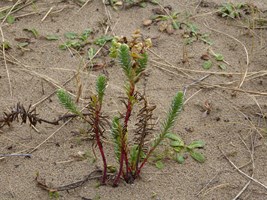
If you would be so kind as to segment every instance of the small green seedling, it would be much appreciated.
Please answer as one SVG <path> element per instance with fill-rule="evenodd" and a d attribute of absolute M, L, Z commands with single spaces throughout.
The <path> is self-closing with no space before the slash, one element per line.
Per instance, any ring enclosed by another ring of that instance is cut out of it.
<path fill-rule="evenodd" d="M 96 39 L 94 42 L 96 45 L 102 46 L 108 42 L 112 41 L 113 37 L 114 36 L 105 35 L 103 36 L 102 36 Z"/>
<path fill-rule="evenodd" d="M 38 38 L 39 36 L 39 32 L 34 28 L 31 29 L 25 28 L 22 30 L 30 33 L 35 37 L 33 38 Z"/>
<path fill-rule="evenodd" d="M 163 22 L 159 25 L 159 29 L 161 32 L 165 31 L 170 34 L 172 34 L 174 31 L 175 30 L 179 29 L 181 25 L 179 21 L 177 20 L 178 18 L 179 12 L 173 12 L 169 14 L 157 14 L 152 16 L 151 19 L 152 21 L 157 22 Z"/>
<path fill-rule="evenodd" d="M 7 19 L 6 20 L 8 24 L 13 24 L 15 21 L 15 17 L 12 15 L 8 15 Z"/>
<path fill-rule="evenodd" d="M 45 37 L 47 40 L 54 41 L 59 39 L 59 36 L 55 35 L 50 35 L 52 34 L 48 35 Z"/>
<path fill-rule="evenodd" d="M 211 68 L 213 65 L 213 63 L 217 63 L 219 68 L 223 70 L 227 69 L 225 64 L 229 65 L 229 63 L 225 61 L 224 56 L 222 54 L 218 53 L 216 53 L 210 48 L 207 53 L 207 54 L 204 54 L 201 58 L 205 60 L 202 65 L 203 68 L 207 70 Z M 211 54 L 212 57 L 211 58 L 208 54 Z"/>
<path fill-rule="evenodd" d="M 208 61 L 205 61 L 202 65 L 203 68 L 207 70 L 211 68 L 212 68 L 213 63 L 212 62 L 211 60 L 206 60 Z"/>
<path fill-rule="evenodd" d="M 90 29 L 86 29 L 80 34 L 73 32 L 66 32 L 64 35 L 68 40 L 59 46 L 59 47 L 61 50 L 65 50 L 69 48 L 71 48 L 75 49 L 79 51 L 80 50 L 89 43 L 91 43 L 88 40 L 89 36 L 94 32 Z M 50 37 L 50 40 L 55 40 L 58 38 L 56 37 Z"/>
<path fill-rule="evenodd" d="M 59 200 L 60 195 L 59 194 L 57 191 L 50 191 L 49 194 L 49 199 L 54 200 Z"/>
<path fill-rule="evenodd" d="M 243 8 L 247 5 L 243 3 L 236 4 L 230 3 L 224 3 L 219 9 L 219 14 L 221 17 L 225 17 L 232 18 L 232 19 L 241 17 L 242 8 Z"/>
<path fill-rule="evenodd" d="M 185 31 L 186 30 L 183 36 L 185 37 L 183 38 L 187 38 L 186 43 L 187 44 L 192 44 L 194 42 L 199 41 L 197 40 L 204 42 L 205 44 L 212 45 L 212 41 L 209 38 L 209 34 L 205 33 L 200 33 L 198 28 L 195 24 L 189 23 L 184 23 L 185 27 Z"/>
<path fill-rule="evenodd" d="M 4 41 L 2 44 L 2 48 L 6 50 L 10 49 L 11 47 L 10 43 L 8 41 Z"/>
<path fill-rule="evenodd" d="M 205 159 L 204 155 L 198 152 L 197 149 L 202 148 L 203 148 L 205 144 L 202 140 L 194 141 L 188 145 L 186 145 L 183 141 L 178 135 L 171 133 L 170 133 L 166 135 L 166 138 L 170 139 L 170 145 L 174 151 L 175 153 L 174 155 L 177 162 L 181 164 L 184 163 L 185 158 L 185 154 L 188 153 L 192 158 L 198 162 L 202 163 L 206 160 Z"/>

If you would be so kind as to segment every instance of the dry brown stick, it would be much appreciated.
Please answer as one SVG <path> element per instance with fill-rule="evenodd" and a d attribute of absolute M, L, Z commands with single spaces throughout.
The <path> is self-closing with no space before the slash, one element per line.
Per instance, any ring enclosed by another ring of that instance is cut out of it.
<path fill-rule="evenodd" d="M 239 89 L 243 84 L 248 72 L 249 64 L 249 55 L 246 47 L 241 41 L 234 37 L 224 32 L 214 29 L 209 26 L 207 22 L 205 22 L 204 25 L 209 29 L 213 31 L 227 36 L 232 39 L 236 41 L 243 46 L 244 50 L 246 54 L 246 68 L 244 74 L 243 73 L 242 78 L 238 86 Z"/>
<path fill-rule="evenodd" d="M 224 156 L 227 160 L 238 172 L 252 181 L 256 183 L 262 187 L 267 190 L 267 186 L 262 183 L 256 179 L 248 175 L 237 167 L 228 157 L 223 150 L 219 147 L 219 149 Z"/>
<path fill-rule="evenodd" d="M 96 170 L 92 172 L 89 175 L 85 176 L 82 180 L 62 186 L 52 188 L 48 186 L 47 185 L 43 180 L 39 180 L 38 177 L 40 176 L 37 176 L 35 180 L 37 181 L 37 186 L 38 186 L 43 189 L 50 192 L 62 191 L 74 189 L 79 187 L 86 183 L 88 181 L 93 179 L 97 179 L 102 177 L 102 175 L 94 176 L 92 176 L 93 174 L 97 172 L 98 173 L 103 171 L 100 170 Z"/>
<path fill-rule="evenodd" d="M 10 78 L 9 69 L 7 63 L 5 49 L 5 44 L 4 46 L 5 41 L 3 32 L 2 27 L 2 23 L 0 26 L 0 31 L 2 39 L 2 50 L 4 62 L 5 67 L 7 75 L 7 77 L 9 85 L 10 96 L 12 97 L 13 95 L 12 91 L 12 87 Z"/>

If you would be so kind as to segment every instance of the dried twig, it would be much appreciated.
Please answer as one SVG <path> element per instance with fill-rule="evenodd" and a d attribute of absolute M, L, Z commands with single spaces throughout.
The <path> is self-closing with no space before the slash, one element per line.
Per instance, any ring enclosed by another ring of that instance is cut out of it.
<path fill-rule="evenodd" d="M 227 160 L 238 172 L 252 181 L 256 183 L 262 187 L 267 190 L 267 186 L 262 183 L 256 179 L 248 175 L 237 167 L 229 158 L 221 148 L 219 146 L 219 149 L 224 156 Z"/>
<path fill-rule="evenodd" d="M 92 172 L 84 178 L 82 180 L 72 183 L 62 186 L 52 188 L 48 186 L 45 182 L 45 180 L 40 180 L 39 176 L 36 177 L 37 186 L 45 190 L 50 192 L 63 191 L 74 189 L 80 187 L 86 183 L 86 182 L 90 180 L 97 179 L 101 178 L 102 175 L 98 175 L 92 176 L 96 173 L 98 174 L 103 172 L 101 171 L 103 170 L 96 170 Z"/>

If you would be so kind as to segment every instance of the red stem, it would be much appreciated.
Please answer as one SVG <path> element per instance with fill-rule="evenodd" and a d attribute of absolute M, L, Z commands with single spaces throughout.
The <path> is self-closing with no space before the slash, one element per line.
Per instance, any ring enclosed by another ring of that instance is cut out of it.
<path fill-rule="evenodd" d="M 96 136 L 96 139 L 99 150 L 100 151 L 103 163 L 103 169 L 102 184 L 105 184 L 107 177 L 107 164 L 104 152 L 103 146 L 100 138 L 99 129 L 99 115 L 101 107 L 101 105 L 99 109 L 96 108 L 95 116 L 94 127 L 94 132 Z"/>
<path fill-rule="evenodd" d="M 148 153 L 144 160 L 143 161 L 140 166 L 137 170 L 136 177 L 138 177 L 141 171 L 141 170 L 148 160 L 148 159 L 153 151 L 155 150 L 155 147 L 153 147 Z"/>
<path fill-rule="evenodd" d="M 125 161 L 126 169 L 126 175 L 124 178 L 128 179 L 129 175 L 129 166 L 127 152 L 127 145 L 124 138 L 126 134 L 128 127 L 128 122 L 130 118 L 132 110 L 132 103 L 130 99 L 130 97 L 132 97 L 134 93 L 135 87 L 134 83 L 131 83 L 129 95 L 128 101 L 126 114 L 124 120 L 123 133 L 121 153 L 120 162 L 120 166 L 118 174 L 113 184 L 115 186 L 119 185 L 118 184 L 119 179 L 121 176 L 122 175 L 123 161 Z M 128 181 L 127 179 L 126 182 Z"/>
<path fill-rule="evenodd" d="M 113 186 L 116 187 L 118 186 L 118 183 L 120 179 L 120 177 L 122 173 L 123 165 L 124 157 L 124 153 L 121 153 L 120 160 L 120 166 L 118 174 L 115 179 L 113 183 Z"/>

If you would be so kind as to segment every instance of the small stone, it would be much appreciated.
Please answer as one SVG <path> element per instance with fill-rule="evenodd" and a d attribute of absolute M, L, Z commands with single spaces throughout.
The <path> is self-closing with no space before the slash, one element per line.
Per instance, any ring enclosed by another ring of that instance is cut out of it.
<path fill-rule="evenodd" d="M 146 26 L 148 26 L 152 24 L 152 20 L 148 19 L 147 19 L 143 21 L 143 25 Z"/>

